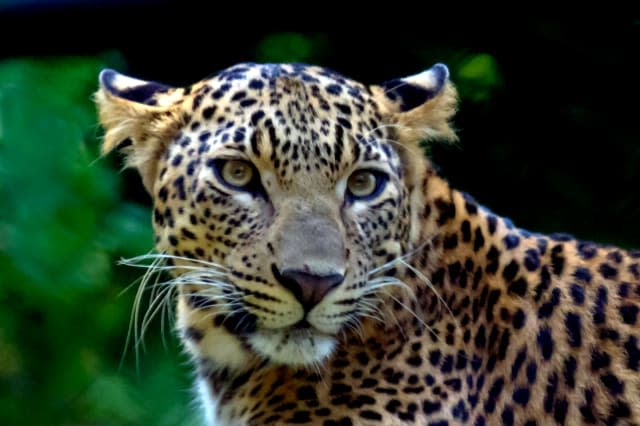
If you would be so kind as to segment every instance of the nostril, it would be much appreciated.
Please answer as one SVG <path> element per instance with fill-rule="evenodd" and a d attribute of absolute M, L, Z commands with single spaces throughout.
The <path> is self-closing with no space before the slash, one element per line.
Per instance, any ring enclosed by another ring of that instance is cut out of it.
<path fill-rule="evenodd" d="M 305 271 L 290 269 L 284 269 L 281 273 L 276 266 L 272 264 L 272 271 L 275 277 L 285 288 L 289 289 L 302 304 L 307 311 L 317 304 L 333 289 L 343 282 L 345 276 L 341 274 L 318 275 L 312 274 Z"/>

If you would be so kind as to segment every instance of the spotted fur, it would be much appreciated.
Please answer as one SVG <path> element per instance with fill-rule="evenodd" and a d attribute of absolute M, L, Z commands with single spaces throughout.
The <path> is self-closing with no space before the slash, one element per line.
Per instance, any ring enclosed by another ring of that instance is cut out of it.
<path fill-rule="evenodd" d="M 640 253 L 579 241 L 564 235 L 545 236 L 526 232 L 475 202 L 470 196 L 450 188 L 419 150 L 419 141 L 435 138 L 455 139 L 449 121 L 455 109 L 456 94 L 443 64 L 417 75 L 367 87 L 327 69 L 313 66 L 240 64 L 187 88 L 174 88 L 129 78 L 108 70 L 103 72 L 97 99 L 105 133 L 104 153 L 120 146 L 128 155 L 128 164 L 137 168 L 154 201 L 153 216 L 157 250 L 174 276 L 169 284 L 177 286 L 177 329 L 197 368 L 198 385 L 208 423 L 230 425 L 302 424 L 331 425 L 453 425 L 640 424 L 640 334 L 637 323 L 640 306 Z M 252 166 L 253 179 L 241 188 L 229 186 L 219 172 L 228 159 L 239 159 Z M 356 198 L 349 188 L 349 177 L 360 170 L 374 172 L 377 193 Z"/>

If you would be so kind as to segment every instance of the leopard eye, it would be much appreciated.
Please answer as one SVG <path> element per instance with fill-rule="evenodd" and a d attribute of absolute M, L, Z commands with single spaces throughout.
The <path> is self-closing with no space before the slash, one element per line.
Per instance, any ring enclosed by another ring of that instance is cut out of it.
<path fill-rule="evenodd" d="M 378 171 L 370 170 L 359 170 L 355 172 L 348 178 L 347 185 L 348 196 L 353 200 L 364 200 L 371 199 L 378 195 L 384 188 L 388 179 L 386 174 Z"/>
<path fill-rule="evenodd" d="M 253 180 L 254 174 L 254 169 L 250 164 L 245 161 L 231 159 L 233 160 L 227 160 L 222 164 L 220 176 L 225 183 L 234 188 L 242 188 L 248 185 Z"/>

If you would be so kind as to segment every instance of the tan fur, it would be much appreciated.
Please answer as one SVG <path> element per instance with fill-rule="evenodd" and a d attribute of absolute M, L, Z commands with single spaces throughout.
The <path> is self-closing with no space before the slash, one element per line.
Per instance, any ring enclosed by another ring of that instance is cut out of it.
<path fill-rule="evenodd" d="M 450 121 L 457 109 L 458 98 L 457 91 L 451 82 L 446 82 L 444 89 L 437 96 L 418 107 L 406 112 L 399 112 L 397 104 L 392 102 L 385 96 L 382 88 L 378 86 L 371 86 L 371 90 L 377 103 L 384 112 L 391 115 L 391 122 L 395 122 L 400 126 L 398 130 L 402 135 L 401 139 L 413 143 L 417 141 L 430 140 L 456 141 L 457 137 Z"/>
<path fill-rule="evenodd" d="M 403 112 L 398 111 L 398 104 L 392 102 L 386 97 L 382 88 L 378 86 L 370 86 L 374 98 L 383 112 L 388 115 L 384 120 L 390 123 L 395 123 L 398 141 L 404 148 L 397 151 L 404 164 L 409 185 L 412 214 L 411 241 L 414 246 L 419 240 L 421 226 L 418 214 L 424 204 L 423 189 L 421 185 L 425 178 L 426 173 L 432 170 L 429 160 L 423 153 L 423 149 L 419 143 L 423 141 L 430 141 L 435 140 L 454 143 L 458 138 L 451 124 L 451 119 L 456 114 L 458 99 L 457 90 L 451 82 L 447 81 L 444 90 L 434 98 L 426 102 L 422 105 L 409 111 Z"/>
<path fill-rule="evenodd" d="M 415 109 L 402 113 L 396 114 L 398 122 L 403 126 L 399 130 L 406 140 L 416 141 L 417 140 L 430 140 L 434 139 L 452 141 L 456 141 L 457 137 L 453 129 L 450 124 L 450 120 L 456 112 L 457 104 L 457 91 L 451 83 L 447 83 L 443 91 L 437 96 Z"/>
<path fill-rule="evenodd" d="M 172 136 L 179 130 L 183 123 L 179 104 L 164 106 L 151 106 L 126 100 L 112 95 L 102 87 L 95 95 L 95 100 L 98 106 L 99 119 L 105 130 L 102 152 L 103 155 L 107 154 L 127 139 L 131 140 L 132 145 L 122 150 L 127 154 L 126 161 L 126 166 L 138 169 L 146 189 L 151 193 L 157 172 L 157 164 Z"/>

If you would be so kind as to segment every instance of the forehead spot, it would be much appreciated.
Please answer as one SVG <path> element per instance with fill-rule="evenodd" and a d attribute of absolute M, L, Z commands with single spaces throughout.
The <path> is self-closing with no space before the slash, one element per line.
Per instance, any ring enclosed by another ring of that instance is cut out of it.
<path fill-rule="evenodd" d="M 259 90 L 263 88 L 264 87 L 264 83 L 262 80 L 254 79 L 252 80 L 251 80 L 249 84 L 249 88 L 255 90 Z"/>

